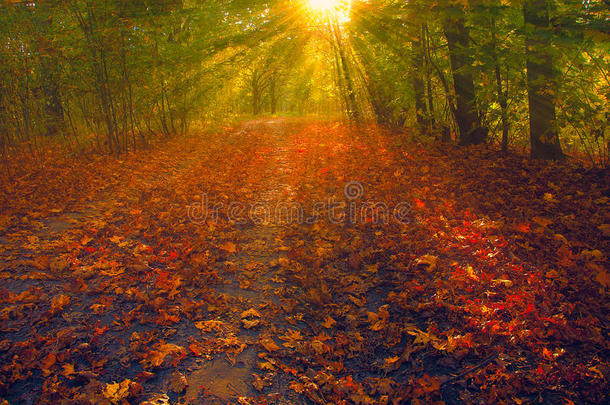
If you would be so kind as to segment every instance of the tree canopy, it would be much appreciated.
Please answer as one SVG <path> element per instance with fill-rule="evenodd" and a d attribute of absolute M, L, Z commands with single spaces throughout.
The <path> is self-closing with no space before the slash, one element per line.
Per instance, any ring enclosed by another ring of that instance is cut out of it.
<path fill-rule="evenodd" d="M 479 0 L 463 1 L 285 0 L 271 1 L 137 0 L 54 0 L 50 1 L 3 1 L 1 17 L 2 62 L 0 95 L 3 157 L 15 146 L 41 136 L 63 136 L 77 143 L 93 136 L 97 149 L 118 152 L 132 149 L 156 135 L 168 136 L 187 132 L 191 125 L 248 114 L 341 114 L 351 121 L 373 121 L 396 128 L 417 127 L 421 134 L 466 145 L 489 142 L 519 149 L 530 147 L 533 157 L 559 159 L 565 155 L 586 155 L 593 163 L 604 165 L 608 159 L 608 5 L 605 1 Z"/>

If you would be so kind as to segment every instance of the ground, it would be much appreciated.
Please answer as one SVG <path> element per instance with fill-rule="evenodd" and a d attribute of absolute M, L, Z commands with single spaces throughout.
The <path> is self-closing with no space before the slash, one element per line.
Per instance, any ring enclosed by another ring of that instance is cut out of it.
<path fill-rule="evenodd" d="M 494 149 L 417 143 L 406 133 L 396 135 L 376 128 L 347 128 L 343 124 L 271 119 L 245 123 L 222 131 L 169 140 L 121 157 L 76 156 L 67 161 L 50 154 L 41 169 L 25 171 L 2 184 L 0 227 L 0 397 L 11 403 L 274 403 L 373 404 L 396 403 L 602 403 L 608 390 L 608 284 L 609 206 L 607 174 L 561 164 L 536 163 L 515 155 L 503 156 Z"/>

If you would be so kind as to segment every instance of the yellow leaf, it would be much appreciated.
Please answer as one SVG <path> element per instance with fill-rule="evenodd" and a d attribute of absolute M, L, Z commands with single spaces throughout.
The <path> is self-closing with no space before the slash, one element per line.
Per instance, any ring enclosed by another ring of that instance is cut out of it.
<path fill-rule="evenodd" d="M 275 371 L 275 366 L 269 362 L 262 362 L 257 366 L 263 370 L 271 371 Z"/>
<path fill-rule="evenodd" d="M 468 265 L 466 268 L 466 271 L 469 277 L 476 281 L 477 279 L 478 281 L 478 277 L 474 272 L 474 268 L 473 270 L 472 266 Z"/>
<path fill-rule="evenodd" d="M 203 321 L 195 322 L 195 326 L 203 332 L 210 332 L 214 330 L 220 332 L 221 332 L 228 327 L 227 326 L 224 322 L 215 320 L 211 320 L 207 321 Z"/>
<path fill-rule="evenodd" d="M 130 395 L 130 389 L 132 382 L 128 379 L 127 379 L 120 383 L 106 384 L 104 389 L 103 394 L 108 400 L 114 404 L 120 403 L 125 399 L 127 399 Z"/>

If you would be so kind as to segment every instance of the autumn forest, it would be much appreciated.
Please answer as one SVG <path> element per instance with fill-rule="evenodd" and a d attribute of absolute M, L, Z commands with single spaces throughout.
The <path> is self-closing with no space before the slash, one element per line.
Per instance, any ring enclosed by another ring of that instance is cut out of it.
<path fill-rule="evenodd" d="M 601 0 L 0 0 L 0 404 L 241 404 L 393 404 L 603 404 L 608 400 L 610 371 L 610 267 L 610 1 Z"/>

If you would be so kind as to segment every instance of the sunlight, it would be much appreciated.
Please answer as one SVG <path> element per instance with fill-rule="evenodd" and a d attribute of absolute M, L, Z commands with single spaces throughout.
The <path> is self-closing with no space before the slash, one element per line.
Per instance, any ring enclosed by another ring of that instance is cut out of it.
<path fill-rule="evenodd" d="M 308 6 L 313 13 L 321 17 L 332 17 L 337 19 L 340 23 L 344 23 L 348 22 L 350 18 L 349 16 L 351 8 L 351 0 L 308 0 Z"/>
<path fill-rule="evenodd" d="M 326 13 L 330 12 L 338 8 L 341 4 L 341 0 L 309 0 L 309 4 L 311 8 L 315 11 Z"/>

